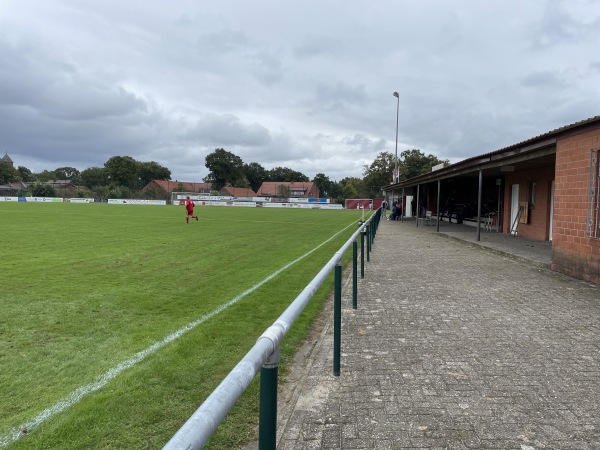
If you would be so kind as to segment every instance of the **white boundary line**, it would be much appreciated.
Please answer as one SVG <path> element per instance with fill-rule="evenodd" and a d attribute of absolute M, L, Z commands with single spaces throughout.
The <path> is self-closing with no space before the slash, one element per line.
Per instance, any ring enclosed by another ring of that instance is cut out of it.
<path fill-rule="evenodd" d="M 187 332 L 220 313 L 260 287 L 293 265 L 316 251 L 351 226 L 356 226 L 356 222 L 353 222 L 310 251 L 277 270 L 250 288 L 206 314 L 181 328 L 136 354 L 131 358 L 123 361 L 100 376 L 93 382 L 76 389 L 52 406 L 44 410 L 30 420 L 21 424 L 0 436 L 0 448 L 4 448 L 25 436 L 48 419 L 78 403 L 83 397 L 104 387 L 113 379 L 129 368 L 135 365 L 167 344 L 177 339 Z"/>

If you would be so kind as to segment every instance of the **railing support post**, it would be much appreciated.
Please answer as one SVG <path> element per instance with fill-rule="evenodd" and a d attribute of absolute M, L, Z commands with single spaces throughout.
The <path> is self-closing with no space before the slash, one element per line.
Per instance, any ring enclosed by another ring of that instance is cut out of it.
<path fill-rule="evenodd" d="M 367 253 L 366 251 L 367 257 L 367 262 L 371 261 L 370 260 L 371 241 L 370 238 L 371 228 L 368 223 L 366 226 L 366 235 Z"/>
<path fill-rule="evenodd" d="M 260 378 L 260 395 L 259 418 L 259 450 L 276 450 L 277 414 L 277 402 L 279 349 L 276 349 L 275 353 L 271 356 L 270 360 L 261 367 Z"/>
<path fill-rule="evenodd" d="M 340 376 L 341 336 L 341 300 L 342 278 L 342 267 L 340 262 L 338 262 L 335 267 L 334 290 L 334 339 L 333 372 L 334 376 Z"/>
<path fill-rule="evenodd" d="M 354 240 L 353 245 L 353 309 L 357 309 L 357 253 L 357 249 L 358 245 L 356 240 Z"/>
<path fill-rule="evenodd" d="M 361 278 L 364 278 L 365 255 L 365 247 L 364 236 L 364 232 L 360 232 L 361 246 Z"/>

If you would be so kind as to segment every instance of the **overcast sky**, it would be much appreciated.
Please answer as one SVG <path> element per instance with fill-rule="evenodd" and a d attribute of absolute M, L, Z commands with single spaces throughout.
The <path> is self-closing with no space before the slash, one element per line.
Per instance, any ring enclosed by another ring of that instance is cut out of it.
<path fill-rule="evenodd" d="M 0 152 L 9 154 L 16 166 L 24 166 L 35 172 L 69 165 L 81 169 L 103 165 L 112 155 L 129 156 L 141 161 L 155 161 L 171 169 L 173 180 L 199 181 L 208 174 L 203 158 L 218 147 L 240 156 L 245 163 L 257 162 L 267 169 L 283 165 L 311 177 L 322 172 L 332 180 L 363 176 L 363 166 L 372 162 L 382 150 L 395 153 L 397 90 L 400 94 L 398 151 L 415 148 L 453 162 L 508 146 L 568 124 L 600 114 L 600 0 L 367 0 L 304 0 L 295 2 L 258 0 L 126 0 L 0 0 Z"/>

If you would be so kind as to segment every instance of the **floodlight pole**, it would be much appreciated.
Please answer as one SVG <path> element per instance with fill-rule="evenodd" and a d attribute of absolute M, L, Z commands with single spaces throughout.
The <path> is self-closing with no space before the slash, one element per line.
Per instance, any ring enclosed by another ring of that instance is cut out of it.
<path fill-rule="evenodd" d="M 398 173 L 398 149 L 397 151 L 398 145 L 398 134 L 399 112 L 399 93 L 394 91 L 393 96 L 397 98 L 397 114 L 396 133 L 395 154 L 395 161 L 394 178 L 394 182 L 397 183 L 399 178 Z"/>

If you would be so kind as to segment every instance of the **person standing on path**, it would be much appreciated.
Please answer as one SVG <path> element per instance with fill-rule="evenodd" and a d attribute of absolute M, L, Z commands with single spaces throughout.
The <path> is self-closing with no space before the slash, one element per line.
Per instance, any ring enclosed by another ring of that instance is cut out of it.
<path fill-rule="evenodd" d="M 187 195 L 185 203 L 186 213 L 186 224 L 189 223 L 189 218 L 196 219 L 198 222 L 198 216 L 194 216 L 194 209 L 195 205 L 193 201 L 189 198 L 191 197 Z"/>

